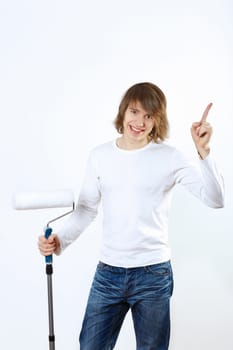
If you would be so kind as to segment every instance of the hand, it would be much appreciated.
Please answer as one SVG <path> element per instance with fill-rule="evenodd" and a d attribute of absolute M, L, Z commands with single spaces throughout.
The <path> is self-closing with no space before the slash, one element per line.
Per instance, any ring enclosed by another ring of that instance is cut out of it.
<path fill-rule="evenodd" d="M 52 253 L 59 254 L 61 248 L 59 239 L 58 238 L 56 234 L 51 234 L 48 239 L 46 238 L 44 237 L 46 236 L 41 235 L 38 240 L 38 247 L 40 251 L 40 253 L 44 256 L 48 256 L 54 254 Z"/>
<path fill-rule="evenodd" d="M 210 151 L 209 144 L 209 142 L 213 132 L 212 127 L 206 120 L 208 116 L 209 111 L 212 106 L 212 102 L 208 104 L 204 112 L 200 121 L 198 122 L 194 122 L 192 125 L 191 130 L 191 134 L 196 147 L 199 154 L 202 159 L 205 159 L 208 155 Z"/>

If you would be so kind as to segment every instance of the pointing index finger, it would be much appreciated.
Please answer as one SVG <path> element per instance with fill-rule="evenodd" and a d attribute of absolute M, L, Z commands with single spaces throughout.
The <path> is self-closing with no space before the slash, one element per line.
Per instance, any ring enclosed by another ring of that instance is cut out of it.
<path fill-rule="evenodd" d="M 213 104 L 214 103 L 209 103 L 206 108 L 204 112 L 200 121 L 202 123 L 206 121 L 209 111 Z"/>

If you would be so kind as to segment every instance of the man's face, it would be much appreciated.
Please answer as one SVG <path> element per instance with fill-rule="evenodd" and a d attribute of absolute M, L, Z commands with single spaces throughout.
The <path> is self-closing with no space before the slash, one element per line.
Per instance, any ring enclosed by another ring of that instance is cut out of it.
<path fill-rule="evenodd" d="M 149 135 L 153 128 L 155 124 L 154 116 L 151 116 L 148 112 L 144 110 L 140 102 L 131 102 L 126 110 L 124 118 L 123 127 L 123 135 L 132 141 L 147 144 L 149 139 Z"/>

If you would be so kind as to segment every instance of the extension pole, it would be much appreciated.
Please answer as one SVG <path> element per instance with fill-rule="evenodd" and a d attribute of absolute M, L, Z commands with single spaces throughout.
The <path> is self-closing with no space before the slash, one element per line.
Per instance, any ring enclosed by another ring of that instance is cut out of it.
<path fill-rule="evenodd" d="M 13 207 L 17 210 L 36 209 L 68 207 L 72 206 L 72 210 L 54 219 L 49 221 L 44 231 L 45 238 L 48 239 L 52 232 L 52 230 L 49 226 L 49 224 L 73 212 L 75 208 L 74 198 L 73 194 L 71 190 L 58 190 L 56 191 L 30 192 L 19 192 L 14 194 L 12 200 Z M 52 266 L 53 259 L 52 255 L 45 257 L 47 279 L 48 299 L 48 305 L 49 327 L 49 350 L 55 350 L 54 320 L 53 315 L 53 295 L 52 284 L 53 264 Z"/>
<path fill-rule="evenodd" d="M 53 307 L 53 294 L 52 281 L 53 267 L 52 263 L 53 259 L 52 260 L 52 255 L 45 257 L 46 267 L 47 281 L 48 301 L 48 308 L 49 328 L 49 350 L 55 350 L 55 343 L 54 326 Z M 52 229 L 48 226 L 45 230 L 45 237 L 48 239 L 52 232 Z"/>

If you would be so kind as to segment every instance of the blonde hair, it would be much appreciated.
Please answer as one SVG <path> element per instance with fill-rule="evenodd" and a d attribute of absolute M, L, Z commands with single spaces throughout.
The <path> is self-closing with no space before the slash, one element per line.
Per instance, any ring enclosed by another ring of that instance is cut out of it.
<path fill-rule="evenodd" d="M 166 108 L 166 98 L 164 94 L 160 88 L 153 84 L 148 82 L 142 82 L 144 83 L 139 83 L 132 86 L 125 92 L 120 103 L 118 113 L 114 121 L 114 125 L 117 131 L 121 134 L 123 133 L 123 124 L 125 112 L 131 102 L 134 103 L 139 102 L 146 111 L 152 116 L 154 116 L 155 124 L 150 134 L 151 139 L 155 142 L 158 143 L 168 137 L 169 125 L 167 117 Z"/>

